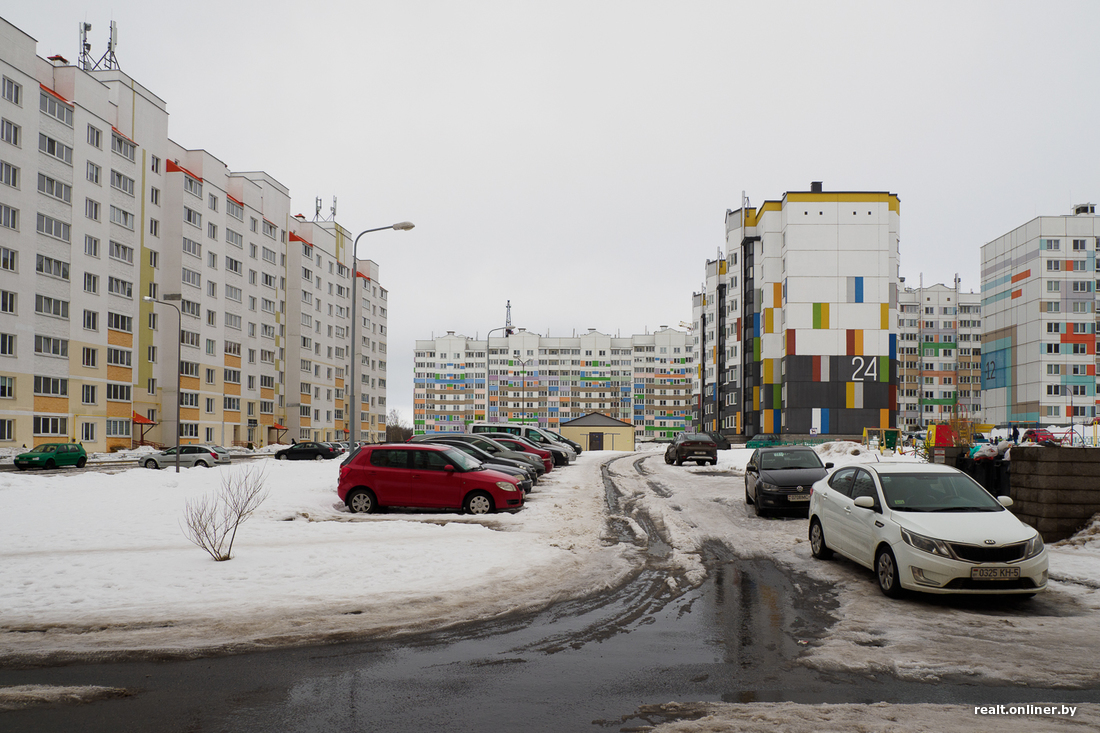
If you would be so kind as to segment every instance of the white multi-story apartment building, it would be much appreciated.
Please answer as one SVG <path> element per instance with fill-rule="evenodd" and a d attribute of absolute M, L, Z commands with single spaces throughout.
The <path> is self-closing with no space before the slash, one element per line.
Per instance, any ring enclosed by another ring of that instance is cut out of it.
<path fill-rule="evenodd" d="M 692 365 L 687 333 L 663 327 L 655 333 L 616 338 L 593 329 L 574 337 L 546 337 L 519 328 L 504 336 L 478 340 L 450 331 L 438 338 L 415 342 L 414 429 L 417 433 L 463 431 L 469 421 L 526 422 L 556 429 L 562 423 L 595 411 L 634 424 L 637 438 L 672 437 L 683 429 L 689 408 L 687 404 Z"/>
<path fill-rule="evenodd" d="M 927 287 L 905 288 L 899 293 L 898 313 L 898 427 L 913 429 L 952 419 L 980 420 L 982 411 L 980 374 L 982 347 L 981 293 L 960 291 L 957 279 L 954 288 L 939 284 Z"/>
<path fill-rule="evenodd" d="M 1092 203 L 1075 206 L 1072 215 L 1039 217 L 982 246 L 982 380 L 984 419 L 995 424 L 1064 425 L 1073 420 L 1090 420 L 1096 416 L 1096 323 L 1097 259 L 1100 242 L 1100 222 Z"/>
<path fill-rule="evenodd" d="M 896 329 L 900 203 L 896 195 L 885 192 L 828 192 L 816 181 L 809 191 L 785 193 L 781 199 L 726 212 L 726 255 L 708 263 L 705 291 L 693 295 L 695 358 L 701 370 L 693 391 L 694 423 L 707 430 L 720 430 L 730 435 L 779 434 L 860 434 L 865 427 L 895 427 L 897 406 Z"/>
<path fill-rule="evenodd" d="M 367 420 L 361 438 L 375 440 L 384 434 L 385 380 L 385 307 L 375 265 L 359 278 L 373 283 L 363 305 L 372 315 L 353 335 L 351 238 L 336 224 L 291 217 L 289 190 L 264 172 L 234 172 L 207 151 L 185 149 L 168 139 L 167 103 L 117 69 L 95 70 L 71 65 L 62 57 L 38 58 L 33 39 L 0 19 L 0 419 L 0 445 L 78 439 L 92 451 L 127 446 L 139 437 L 168 445 L 176 441 L 263 444 L 292 437 L 331 440 L 349 436 L 347 378 L 356 354 L 370 365 Z"/>

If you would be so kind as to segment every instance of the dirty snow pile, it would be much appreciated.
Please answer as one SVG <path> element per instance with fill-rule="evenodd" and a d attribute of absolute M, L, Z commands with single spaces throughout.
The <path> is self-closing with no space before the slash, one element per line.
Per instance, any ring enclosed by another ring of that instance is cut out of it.
<path fill-rule="evenodd" d="M 108 475 L 90 472 L 42 476 L 33 472 L 0 474 L 0 660 L 22 657 L 61 659 L 70 653 L 152 649 L 164 654 L 306 642 L 335 637 L 425 630 L 510 612 L 539 609 L 559 599 L 582 596 L 621 582 L 634 566 L 637 547 L 604 542 L 604 497 L 598 489 L 600 453 L 586 453 L 579 463 L 544 476 L 520 513 L 473 517 L 449 513 L 352 515 L 336 496 L 339 462 L 278 462 L 267 458 L 216 469 L 184 468 L 179 473 L 135 468 Z M 222 476 L 244 470 L 265 471 L 268 499 L 238 530 L 231 560 L 217 563 L 187 540 L 181 527 L 186 502 L 218 490 Z"/>

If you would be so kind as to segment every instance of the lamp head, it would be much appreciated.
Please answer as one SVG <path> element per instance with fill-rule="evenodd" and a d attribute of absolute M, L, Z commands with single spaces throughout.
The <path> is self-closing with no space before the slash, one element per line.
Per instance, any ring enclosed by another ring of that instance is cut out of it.
<path fill-rule="evenodd" d="M 392 225 L 392 229 L 397 230 L 409 230 L 413 229 L 415 225 L 411 222 L 406 221 L 404 222 L 400 222 Z"/>

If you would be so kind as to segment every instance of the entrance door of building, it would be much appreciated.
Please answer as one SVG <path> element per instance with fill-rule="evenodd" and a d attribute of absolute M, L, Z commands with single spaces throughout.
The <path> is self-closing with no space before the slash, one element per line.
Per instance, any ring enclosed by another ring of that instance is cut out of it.
<path fill-rule="evenodd" d="M 593 432 L 589 434 L 589 450 L 603 450 L 603 433 Z"/>

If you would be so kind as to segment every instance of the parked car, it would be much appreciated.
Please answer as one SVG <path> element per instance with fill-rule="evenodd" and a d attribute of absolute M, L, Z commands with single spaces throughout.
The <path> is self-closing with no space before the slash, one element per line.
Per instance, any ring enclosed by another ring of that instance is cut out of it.
<path fill-rule="evenodd" d="M 15 466 L 20 470 L 31 468 L 53 469 L 62 466 L 74 466 L 80 468 L 85 467 L 87 460 L 87 455 L 83 446 L 78 443 L 49 443 L 39 445 L 26 452 L 17 455 L 14 460 Z"/>
<path fill-rule="evenodd" d="M 685 460 L 693 460 L 699 465 L 704 465 L 709 462 L 712 466 L 717 463 L 717 445 L 706 433 L 690 433 L 684 432 L 676 436 L 666 449 L 664 457 L 667 464 L 682 465 Z"/>
<path fill-rule="evenodd" d="M 346 453 L 346 448 L 342 444 L 338 442 L 328 441 L 322 441 L 322 444 L 327 446 L 333 449 L 338 456 Z"/>
<path fill-rule="evenodd" d="M 828 559 L 834 551 L 872 570 L 884 595 L 898 598 L 906 589 L 931 593 L 1016 594 L 1033 595 L 1047 586 L 1048 557 L 1040 534 L 1005 509 L 1013 503 L 1009 497 L 995 498 L 966 474 L 946 465 L 909 463 L 877 463 L 842 467 L 813 485 L 810 503 L 809 541 L 814 558 Z"/>
<path fill-rule="evenodd" d="M 532 472 L 525 466 L 521 467 L 518 462 L 500 463 L 491 456 L 470 443 L 444 439 L 434 444 L 452 447 L 465 453 L 480 463 L 484 468 L 496 471 L 513 477 L 525 494 L 530 493 L 533 487 Z"/>
<path fill-rule="evenodd" d="M 727 450 L 731 449 L 731 444 L 728 438 L 720 433 L 715 431 L 706 431 L 706 433 L 715 443 L 719 450 Z"/>
<path fill-rule="evenodd" d="M 758 434 L 748 440 L 745 447 L 754 449 L 761 447 L 779 445 L 781 441 L 777 434 Z"/>
<path fill-rule="evenodd" d="M 1035 443 L 1046 443 L 1061 444 L 1062 440 L 1051 433 L 1048 429 L 1042 428 L 1027 429 L 1021 434 L 1019 442 L 1024 443 L 1028 442 Z"/>
<path fill-rule="evenodd" d="M 823 465 L 815 450 L 807 446 L 789 446 L 785 447 L 768 447 L 756 449 L 745 468 L 745 504 L 753 505 L 757 516 L 762 516 L 772 510 L 797 509 L 805 516 L 808 512 L 811 486 L 817 481 L 825 477 L 827 470 L 833 467 L 832 462 Z"/>
<path fill-rule="evenodd" d="M 556 464 L 552 451 L 536 446 L 530 442 L 523 438 L 506 433 L 483 433 L 489 437 L 505 446 L 517 451 L 530 453 L 541 459 L 545 468 L 546 472 L 550 472 Z"/>
<path fill-rule="evenodd" d="M 223 449 L 220 454 L 213 446 L 199 445 L 185 445 L 179 447 L 179 466 L 184 467 L 211 467 L 217 465 L 227 465 L 231 463 L 231 459 L 227 451 Z M 150 469 L 158 469 L 176 465 L 176 448 L 174 447 L 162 451 L 141 456 L 140 465 Z"/>
<path fill-rule="evenodd" d="M 274 457 L 279 460 L 318 460 L 335 458 L 339 454 L 331 447 L 321 442 L 305 441 L 290 446 L 276 452 Z"/>
<path fill-rule="evenodd" d="M 535 483 L 539 474 L 535 467 L 525 460 L 518 458 L 514 459 L 492 454 L 471 442 L 457 437 L 441 436 L 429 442 L 457 447 L 488 466 L 493 463 L 510 470 L 518 470 L 528 479 Z"/>
<path fill-rule="evenodd" d="M 539 477 L 546 473 L 546 468 L 541 457 L 528 452 L 514 450 L 482 434 L 449 432 L 447 433 L 427 433 L 413 436 L 408 442 L 432 442 L 440 437 L 468 442 L 480 448 L 495 457 L 500 457 L 524 461 L 534 469 Z"/>
<path fill-rule="evenodd" d="M 566 465 L 576 459 L 577 453 L 568 444 L 564 443 L 537 426 L 509 423 L 473 422 L 468 427 L 468 432 L 473 434 L 508 435 L 522 438 L 541 449 L 550 451 L 553 455 L 554 465 Z"/>
<path fill-rule="evenodd" d="M 523 492 L 513 477 L 483 467 L 480 463 L 454 447 L 423 443 L 373 445 L 362 448 L 349 463 L 341 466 L 338 494 L 352 512 L 369 513 L 383 507 L 391 506 L 461 510 L 473 514 L 483 514 L 496 511 L 521 509 L 523 505 Z"/>
<path fill-rule="evenodd" d="M 557 432 L 546 428 L 542 428 L 543 432 L 565 444 L 572 448 L 577 456 L 582 455 L 582 446 L 578 443 L 563 436 Z"/>

